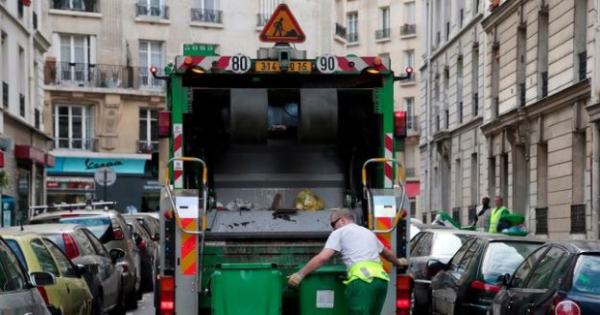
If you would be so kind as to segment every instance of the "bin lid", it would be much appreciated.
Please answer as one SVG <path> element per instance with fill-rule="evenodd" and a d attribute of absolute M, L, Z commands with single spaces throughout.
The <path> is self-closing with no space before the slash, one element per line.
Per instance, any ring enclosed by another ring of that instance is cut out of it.
<path fill-rule="evenodd" d="M 345 266 L 343 265 L 325 265 L 327 266 L 323 266 L 312 272 L 316 274 L 331 273 L 346 273 L 347 271 Z"/>
<path fill-rule="evenodd" d="M 275 269 L 277 265 L 270 263 L 223 263 L 225 264 L 221 264 L 217 265 L 217 268 L 221 269 L 230 270 L 239 270 L 260 269 Z"/>

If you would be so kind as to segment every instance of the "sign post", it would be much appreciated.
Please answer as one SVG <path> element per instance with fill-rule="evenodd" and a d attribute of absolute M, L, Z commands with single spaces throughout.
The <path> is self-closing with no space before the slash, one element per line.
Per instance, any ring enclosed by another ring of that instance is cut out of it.
<path fill-rule="evenodd" d="M 107 187 L 113 185 L 116 181 L 116 174 L 111 168 L 107 167 L 104 167 L 97 169 L 94 175 L 95 182 L 102 186 L 103 186 L 103 200 L 107 202 Z"/>

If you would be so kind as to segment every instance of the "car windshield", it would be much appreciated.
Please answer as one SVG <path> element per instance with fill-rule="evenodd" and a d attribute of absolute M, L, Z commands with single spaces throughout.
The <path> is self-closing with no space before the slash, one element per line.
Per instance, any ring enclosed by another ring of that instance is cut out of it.
<path fill-rule="evenodd" d="M 77 224 L 85 226 L 98 238 L 102 238 L 102 237 L 107 231 L 111 225 L 111 219 L 107 216 L 85 216 L 83 217 L 62 218 L 58 221 L 61 223 Z"/>
<path fill-rule="evenodd" d="M 497 284 L 499 276 L 506 274 L 512 274 L 515 270 L 527 256 L 541 245 L 536 243 L 519 242 L 504 241 L 500 242 L 493 242 L 489 244 L 481 267 L 481 271 L 483 279 L 486 283 Z"/>
<path fill-rule="evenodd" d="M 460 235 L 449 233 L 436 233 L 432 248 L 432 256 L 443 256 L 452 257 L 458 250 L 462 245 L 468 238 L 466 235 Z"/>
<path fill-rule="evenodd" d="M 22 251 L 18 243 L 14 240 L 12 240 L 6 239 L 6 241 L 12 251 L 17 257 L 19 261 L 24 267 L 28 268 Z"/>
<path fill-rule="evenodd" d="M 596 295 L 600 295 L 600 282 L 597 280 L 600 279 L 600 255 L 581 255 L 578 259 L 574 270 L 573 283 L 573 290 L 584 293 L 587 293 Z"/>

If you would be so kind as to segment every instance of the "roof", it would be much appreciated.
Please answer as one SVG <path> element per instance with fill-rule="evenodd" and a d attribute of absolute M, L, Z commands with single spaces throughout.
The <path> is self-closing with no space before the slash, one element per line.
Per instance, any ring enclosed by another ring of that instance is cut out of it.
<path fill-rule="evenodd" d="M 41 236 L 40 235 L 32 231 L 22 231 L 21 232 L 20 227 L 11 227 L 7 228 L 1 228 L 0 231 L 0 235 L 5 239 L 15 239 L 19 240 L 26 239 L 38 238 Z"/>
<path fill-rule="evenodd" d="M 23 228 L 24 232 L 28 232 L 40 234 L 56 233 L 60 233 L 69 232 L 74 230 L 80 225 L 74 224 L 62 224 L 57 223 L 53 224 L 46 224 L 24 225 Z M 14 230 L 22 233 L 20 227 L 11 227 L 6 230 Z"/>
<path fill-rule="evenodd" d="M 596 240 L 561 240 L 557 241 L 551 241 L 550 244 L 555 244 L 560 245 L 564 247 L 571 252 L 576 254 L 583 253 L 600 253 L 600 241 Z"/>
<path fill-rule="evenodd" d="M 545 240 L 533 237 L 529 237 L 513 236 L 508 235 L 499 233 L 491 233 L 476 231 L 465 230 L 449 228 L 441 226 L 428 226 L 420 231 L 427 231 L 435 233 L 448 233 L 466 235 L 471 235 L 474 237 L 481 239 L 485 241 L 502 241 L 506 240 L 523 241 L 530 241 L 543 243 L 546 242 Z"/>

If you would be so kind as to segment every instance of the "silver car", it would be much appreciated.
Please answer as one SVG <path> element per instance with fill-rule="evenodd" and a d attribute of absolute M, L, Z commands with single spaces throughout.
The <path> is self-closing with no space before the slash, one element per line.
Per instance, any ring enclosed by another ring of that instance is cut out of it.
<path fill-rule="evenodd" d="M 31 277 L 26 274 L 14 254 L 4 240 L 0 237 L 0 314 L 12 314 L 51 315 L 41 294 L 33 284 L 36 280 L 38 285 L 49 285 L 55 283 L 54 276 L 48 273 L 43 272 L 32 274 Z"/>

